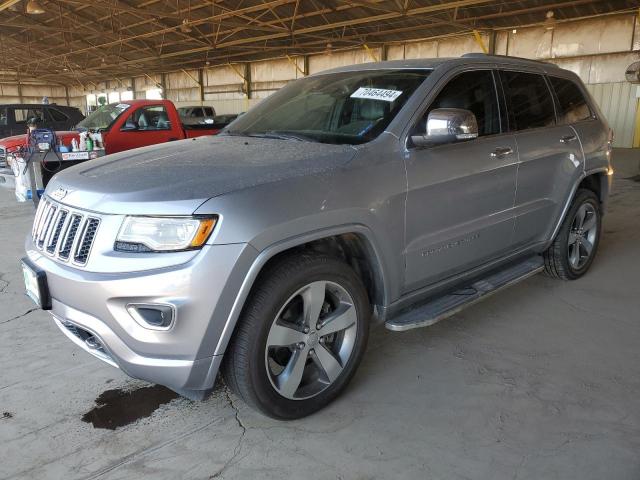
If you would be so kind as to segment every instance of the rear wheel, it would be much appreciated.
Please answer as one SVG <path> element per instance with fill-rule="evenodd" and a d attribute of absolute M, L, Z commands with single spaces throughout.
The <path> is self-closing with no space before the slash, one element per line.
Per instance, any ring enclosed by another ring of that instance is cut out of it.
<path fill-rule="evenodd" d="M 273 418 L 290 419 L 304 417 L 324 407 L 342 391 L 355 372 L 366 347 L 370 309 L 366 291 L 359 278 L 349 266 L 334 258 L 318 255 L 305 255 L 287 258 L 270 268 L 261 278 L 248 300 L 233 340 L 225 356 L 223 375 L 229 387 L 247 403 Z"/>
<path fill-rule="evenodd" d="M 558 233 L 553 243 L 544 254 L 545 264 L 545 271 L 548 275 L 566 280 L 576 279 L 584 275 L 594 260 L 599 242 L 601 229 L 601 212 L 598 198 L 592 190 L 580 189 L 577 193 Z"/>

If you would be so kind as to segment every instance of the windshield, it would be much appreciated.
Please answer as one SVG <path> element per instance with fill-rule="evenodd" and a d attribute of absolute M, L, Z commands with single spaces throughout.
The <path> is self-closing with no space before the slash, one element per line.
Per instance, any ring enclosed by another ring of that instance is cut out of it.
<path fill-rule="evenodd" d="M 108 128 L 116 118 L 118 118 L 124 111 L 130 107 L 130 105 L 122 103 L 116 104 L 115 103 L 102 106 L 88 116 L 83 120 L 77 124 L 77 128 L 93 130 L 104 130 Z"/>
<path fill-rule="evenodd" d="M 358 144 L 370 141 L 382 133 L 416 89 L 429 74 L 429 70 L 377 70 L 334 73 L 306 78 L 291 83 L 263 101 L 233 122 L 224 133 L 228 135 L 237 135 L 292 139 L 340 144 Z"/>

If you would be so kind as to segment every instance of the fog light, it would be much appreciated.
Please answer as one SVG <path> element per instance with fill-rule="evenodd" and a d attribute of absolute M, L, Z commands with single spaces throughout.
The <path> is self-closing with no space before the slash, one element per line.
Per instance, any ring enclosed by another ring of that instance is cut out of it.
<path fill-rule="evenodd" d="M 146 328 L 158 330 L 167 330 L 172 326 L 175 316 L 175 308 L 173 305 L 163 304 L 130 304 L 126 306 L 127 310 L 137 323 Z"/>

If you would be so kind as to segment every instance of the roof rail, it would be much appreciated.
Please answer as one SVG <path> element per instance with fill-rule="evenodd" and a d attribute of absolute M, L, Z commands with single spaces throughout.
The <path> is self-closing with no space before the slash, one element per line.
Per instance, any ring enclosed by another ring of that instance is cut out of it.
<path fill-rule="evenodd" d="M 522 57 L 503 55 L 489 54 L 473 52 L 474 53 L 466 53 L 461 56 L 464 58 L 489 58 L 510 59 L 538 64 L 542 64 L 557 67 L 557 65 L 553 63 L 544 61 L 530 59 Z"/>

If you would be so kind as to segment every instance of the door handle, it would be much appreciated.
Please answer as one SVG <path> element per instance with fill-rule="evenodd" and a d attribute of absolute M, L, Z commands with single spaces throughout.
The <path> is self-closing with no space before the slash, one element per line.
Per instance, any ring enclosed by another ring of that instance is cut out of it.
<path fill-rule="evenodd" d="M 510 147 L 498 147 L 492 152 L 491 152 L 490 156 L 494 158 L 498 158 L 503 157 L 509 155 L 513 153 L 513 149 Z"/>
<path fill-rule="evenodd" d="M 576 135 L 572 134 L 573 135 L 567 135 L 560 138 L 560 142 L 563 143 L 568 143 L 576 140 L 577 139 Z"/>

